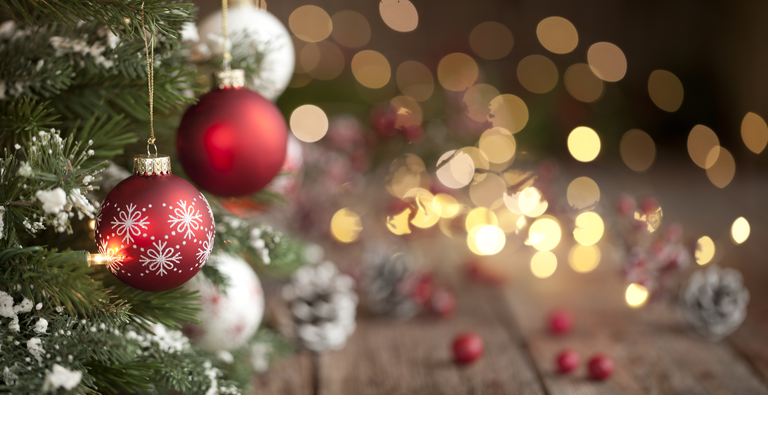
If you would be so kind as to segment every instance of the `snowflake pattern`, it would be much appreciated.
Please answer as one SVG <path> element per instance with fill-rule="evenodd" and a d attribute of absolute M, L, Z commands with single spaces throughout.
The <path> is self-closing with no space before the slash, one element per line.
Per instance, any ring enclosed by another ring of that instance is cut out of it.
<path fill-rule="evenodd" d="M 166 248 L 167 242 L 160 241 L 153 242 L 153 246 L 157 249 L 150 249 L 147 251 L 147 255 L 142 255 L 140 258 L 142 266 L 149 266 L 149 271 L 153 271 L 159 276 L 163 276 L 170 270 L 174 270 L 175 264 L 179 264 L 181 257 L 181 253 L 176 251 L 171 247 Z"/>
<path fill-rule="evenodd" d="M 180 200 L 177 204 L 177 208 L 174 209 L 174 213 L 169 216 L 170 227 L 184 233 L 184 240 L 195 236 L 194 230 L 199 230 L 202 223 L 202 216 L 199 210 L 196 209 L 192 203 L 188 207 L 185 200 Z"/>
<path fill-rule="evenodd" d="M 132 236 L 138 236 L 141 234 L 141 230 L 146 230 L 148 224 L 149 226 L 148 216 L 141 218 L 142 214 L 141 211 L 136 210 L 136 206 L 133 204 L 128 204 L 125 211 L 119 211 L 119 218 L 115 216 L 112 222 L 112 228 L 117 228 L 116 232 L 117 236 L 123 236 L 122 241 L 129 244 L 134 241 Z"/>
<path fill-rule="evenodd" d="M 109 249 L 107 238 L 103 238 L 100 242 L 98 246 L 98 251 L 100 254 L 104 254 L 108 257 L 112 257 L 115 256 L 115 252 L 113 249 Z M 122 257 L 118 255 L 118 259 L 114 261 L 110 261 L 105 265 L 113 274 L 117 274 L 119 268 L 122 264 Z"/>
<path fill-rule="evenodd" d="M 201 193 L 200 194 L 201 199 L 205 202 L 205 203 L 207 207 L 209 215 L 211 219 L 211 221 L 214 221 L 214 217 L 213 213 L 212 208 L 209 203 L 206 197 Z"/>
<path fill-rule="evenodd" d="M 198 248 L 197 257 L 199 262 L 198 267 L 202 267 L 207 261 L 210 256 L 213 246 L 214 242 L 213 233 L 213 229 L 207 233 L 207 240 L 199 242 L 200 248 Z"/>

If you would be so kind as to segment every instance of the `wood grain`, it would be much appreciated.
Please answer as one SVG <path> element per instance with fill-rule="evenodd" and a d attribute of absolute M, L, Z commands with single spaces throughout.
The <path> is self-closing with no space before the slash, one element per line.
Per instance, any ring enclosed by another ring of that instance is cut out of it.
<path fill-rule="evenodd" d="M 282 359 L 271 365 L 269 369 L 266 373 L 255 376 L 253 384 L 253 394 L 266 395 L 304 395 L 315 394 L 315 366 L 311 354 L 307 352 L 300 352 L 289 357 Z"/>

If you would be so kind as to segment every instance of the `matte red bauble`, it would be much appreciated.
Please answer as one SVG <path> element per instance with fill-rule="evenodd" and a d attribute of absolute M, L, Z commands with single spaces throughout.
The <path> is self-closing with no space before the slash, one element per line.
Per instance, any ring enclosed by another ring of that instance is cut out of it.
<path fill-rule="evenodd" d="M 484 349 L 484 341 L 476 334 L 471 332 L 467 332 L 457 336 L 452 345 L 452 347 L 454 362 L 458 364 L 467 364 L 472 363 L 479 359 L 483 355 Z"/>
<path fill-rule="evenodd" d="M 195 187 L 185 180 L 170 173 L 170 159 L 166 156 L 136 156 L 134 174 L 121 182 L 108 194 L 97 216 L 95 230 L 95 239 L 100 253 L 119 258 L 108 265 L 109 270 L 120 280 L 128 285 L 141 290 L 153 292 L 165 291 L 182 285 L 196 275 L 208 259 L 214 243 L 214 219 L 207 200 Z"/>
<path fill-rule="evenodd" d="M 182 118 L 177 135 L 177 149 L 179 160 L 187 175 L 202 189 L 219 196 L 234 197 L 249 195 L 261 190 L 278 174 L 285 159 L 288 135 L 285 119 L 273 103 L 249 89 L 237 86 L 238 81 L 204 94 L 197 103 L 189 108 Z"/>

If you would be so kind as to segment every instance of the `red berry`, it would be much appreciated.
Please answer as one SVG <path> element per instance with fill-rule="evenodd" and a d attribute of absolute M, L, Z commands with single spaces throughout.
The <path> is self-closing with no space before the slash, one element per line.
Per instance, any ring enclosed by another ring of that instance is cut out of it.
<path fill-rule="evenodd" d="M 590 359 L 588 366 L 589 376 L 595 380 L 604 380 L 611 376 L 614 370 L 614 364 L 610 357 L 603 354 L 597 354 Z"/>
<path fill-rule="evenodd" d="M 466 332 L 457 336 L 453 343 L 452 347 L 454 362 L 458 364 L 466 364 L 473 363 L 481 357 L 484 351 L 484 342 L 477 334 L 470 332 Z"/>
<path fill-rule="evenodd" d="M 632 214 L 636 207 L 636 202 L 634 198 L 630 195 L 626 194 L 622 194 L 619 199 L 617 204 L 618 212 L 624 216 L 628 216 Z"/>
<path fill-rule="evenodd" d="M 548 321 L 549 329 L 551 333 L 560 335 L 569 333 L 573 327 L 573 317 L 567 310 L 559 309 L 552 312 L 549 316 Z"/>
<path fill-rule="evenodd" d="M 580 359 L 578 353 L 572 350 L 564 350 L 558 355 L 557 359 L 557 363 L 558 371 L 563 374 L 569 373 L 574 370 L 578 366 Z"/>
<path fill-rule="evenodd" d="M 457 303 L 454 294 L 448 290 L 436 290 L 433 294 L 430 301 L 430 309 L 441 318 L 450 318 L 455 312 Z"/>
<path fill-rule="evenodd" d="M 647 197 L 642 200 L 641 206 L 641 210 L 643 214 L 648 214 L 652 213 L 657 210 L 660 206 L 657 200 L 653 197 Z"/>

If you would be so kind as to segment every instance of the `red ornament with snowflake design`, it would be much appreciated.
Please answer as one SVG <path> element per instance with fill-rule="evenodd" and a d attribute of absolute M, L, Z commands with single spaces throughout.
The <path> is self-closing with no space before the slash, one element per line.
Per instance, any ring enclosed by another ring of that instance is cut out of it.
<path fill-rule="evenodd" d="M 261 190 L 271 182 L 279 172 L 285 160 L 288 134 L 286 122 L 279 110 L 273 103 L 258 94 L 244 87 L 244 76 L 242 70 L 217 71 L 219 87 L 202 96 L 197 103 L 189 108 L 182 118 L 177 135 L 177 149 L 179 160 L 186 173 L 201 189 L 222 197 L 239 197 L 253 194 Z"/>
<path fill-rule="evenodd" d="M 209 204 L 203 195 L 187 181 L 170 173 L 170 157 L 159 155 L 154 157 L 140 156 L 135 157 L 134 174 L 121 182 L 110 192 L 103 203 L 96 219 L 95 238 L 100 253 L 117 257 L 116 261 L 108 265 L 109 270 L 120 280 L 128 285 L 141 290 L 153 292 L 166 291 L 182 285 L 198 273 L 210 255 L 214 240 L 214 220 Z"/>

